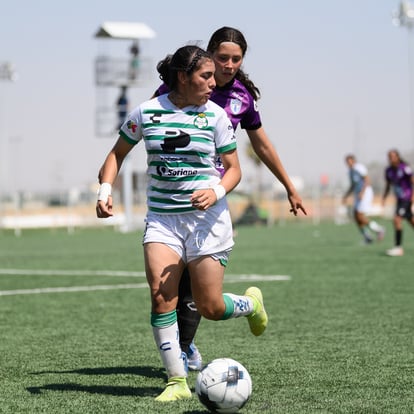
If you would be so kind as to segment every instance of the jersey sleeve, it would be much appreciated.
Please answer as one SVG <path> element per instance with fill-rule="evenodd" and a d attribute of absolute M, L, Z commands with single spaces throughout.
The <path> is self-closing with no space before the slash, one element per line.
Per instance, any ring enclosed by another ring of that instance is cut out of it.
<path fill-rule="evenodd" d="M 409 177 L 411 177 L 413 174 L 412 168 L 408 165 L 405 165 L 404 168 L 404 174 Z"/>
<path fill-rule="evenodd" d="M 218 120 L 216 126 L 216 135 L 215 133 L 216 149 L 217 153 L 221 154 L 224 153 L 229 152 L 237 148 L 235 135 L 234 130 L 232 124 L 225 111 L 221 110 L 219 114 Z"/>
<path fill-rule="evenodd" d="M 132 145 L 136 145 L 142 138 L 142 132 L 141 127 L 142 121 L 140 108 L 139 107 L 134 110 L 128 115 L 126 120 L 120 128 L 119 135 L 129 143 Z"/>
<path fill-rule="evenodd" d="M 242 118 L 240 122 L 240 125 L 242 129 L 250 130 L 254 130 L 259 129 L 262 125 L 260 114 L 258 108 L 257 103 L 250 94 L 247 94 L 248 100 L 248 105 L 247 109 Z"/>
<path fill-rule="evenodd" d="M 362 164 L 356 164 L 354 167 L 357 172 L 358 172 L 361 177 L 367 177 L 368 173 L 368 171 L 366 167 Z"/>

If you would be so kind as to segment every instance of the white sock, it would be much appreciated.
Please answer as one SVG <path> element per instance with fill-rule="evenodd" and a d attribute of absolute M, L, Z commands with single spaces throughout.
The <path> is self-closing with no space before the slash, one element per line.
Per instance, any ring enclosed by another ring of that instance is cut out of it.
<path fill-rule="evenodd" d="M 370 221 L 369 224 L 369 228 L 376 233 L 383 231 L 383 227 L 378 224 L 378 223 L 374 221 Z"/>
<path fill-rule="evenodd" d="M 246 296 L 241 295 L 237 295 L 230 293 L 224 293 L 223 296 L 226 306 L 226 313 L 227 315 L 226 319 L 230 317 L 233 318 L 237 318 L 237 317 L 250 315 L 254 311 L 254 307 L 252 299 Z M 228 305 L 229 305 L 231 300 L 234 309 L 228 309 Z"/>
<path fill-rule="evenodd" d="M 177 376 L 180 377 L 187 377 L 187 373 L 185 369 L 182 352 L 179 342 L 179 331 L 177 321 L 171 325 L 164 327 L 153 326 L 153 335 L 162 360 L 163 364 L 166 369 L 168 378 Z"/>

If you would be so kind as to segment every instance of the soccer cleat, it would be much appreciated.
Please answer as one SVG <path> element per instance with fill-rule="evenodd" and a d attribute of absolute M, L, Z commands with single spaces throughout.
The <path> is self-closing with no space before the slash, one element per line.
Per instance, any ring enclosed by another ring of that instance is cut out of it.
<path fill-rule="evenodd" d="M 188 370 L 193 371 L 200 371 L 202 367 L 202 357 L 198 349 L 194 343 L 195 342 L 191 342 L 191 343 L 188 350 L 187 357 L 187 362 Z"/>
<path fill-rule="evenodd" d="M 400 246 L 396 246 L 386 251 L 386 255 L 389 256 L 402 256 L 404 255 L 404 251 L 402 247 Z"/>
<path fill-rule="evenodd" d="M 264 307 L 262 294 L 260 289 L 256 287 L 251 287 L 246 290 L 245 295 L 252 299 L 253 303 L 253 312 L 249 315 L 247 317 L 251 332 L 256 336 L 259 336 L 263 333 L 267 326 L 268 321 L 268 317 Z"/>
<path fill-rule="evenodd" d="M 181 353 L 182 357 L 185 371 L 188 375 L 189 368 L 188 363 L 188 358 L 186 353 L 184 352 Z"/>
<path fill-rule="evenodd" d="M 156 401 L 163 402 L 167 402 L 190 398 L 192 397 L 191 391 L 188 386 L 187 381 L 185 377 L 171 377 L 168 381 L 166 388 L 162 393 L 155 398 Z"/>

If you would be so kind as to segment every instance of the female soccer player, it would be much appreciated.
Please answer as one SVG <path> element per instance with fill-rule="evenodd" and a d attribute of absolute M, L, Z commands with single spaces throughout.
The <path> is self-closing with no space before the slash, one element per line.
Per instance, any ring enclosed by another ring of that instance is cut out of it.
<path fill-rule="evenodd" d="M 343 197 L 343 203 L 346 204 L 346 201 L 349 195 L 353 193 L 354 197 L 354 203 L 353 208 L 354 220 L 363 237 L 365 243 L 369 244 L 373 242 L 371 231 L 375 233 L 378 240 L 383 240 L 385 229 L 375 221 L 368 218 L 367 215 L 372 208 L 372 204 L 374 196 L 374 192 L 369 180 L 368 171 L 365 166 L 357 161 L 355 156 L 350 154 L 345 157 L 345 162 L 348 166 L 350 186 Z"/>
<path fill-rule="evenodd" d="M 239 126 L 246 131 L 255 152 L 260 159 L 283 185 L 286 190 L 292 213 L 297 216 L 299 210 L 306 214 L 301 198 L 289 177 L 282 163 L 263 126 L 256 102 L 260 97 L 259 90 L 242 69 L 243 60 L 247 50 L 247 42 L 242 32 L 237 29 L 225 26 L 215 31 L 208 42 L 207 50 L 212 54 L 215 64 L 215 70 L 214 74 L 216 85 L 211 95 L 211 100 L 224 108 L 233 125 L 234 131 Z M 184 274 L 181 280 L 178 309 L 178 320 L 180 331 L 180 340 L 183 351 L 188 355 L 188 369 L 201 369 L 202 363 L 202 358 L 193 341 L 200 321 L 200 317 L 193 303 L 188 275 Z M 156 95 L 168 91 L 168 86 L 164 84 L 157 90 Z M 222 170 L 221 156 L 216 159 L 217 169 Z"/>
<path fill-rule="evenodd" d="M 398 151 L 394 149 L 388 152 L 389 165 L 385 171 L 385 178 L 386 184 L 383 196 L 383 205 L 391 188 L 393 188 L 396 199 L 396 207 L 393 221 L 395 233 L 395 246 L 385 252 L 389 256 L 403 256 L 404 252 L 402 245 L 403 234 L 402 223 L 405 218 L 414 228 L 414 216 L 412 211 L 412 207 L 414 196 L 413 188 L 414 182 L 414 176 L 411 168 L 401 157 Z"/>
<path fill-rule="evenodd" d="M 209 99 L 216 84 L 214 78 L 215 66 L 211 54 L 196 46 L 184 46 L 159 63 L 157 67 L 162 79 L 169 86 L 169 92 L 141 104 L 129 114 L 121 129 L 119 138 L 107 156 L 99 174 L 101 182 L 96 209 L 98 218 L 112 217 L 112 197 L 109 197 L 112 185 L 126 156 L 139 141 L 144 140 L 147 156 L 147 170 L 148 178 L 146 227 L 143 240 L 146 274 L 151 294 L 151 323 L 155 341 L 168 375 L 167 387 L 156 399 L 160 401 L 172 401 L 192 396 L 186 380 L 187 375 L 178 336 L 177 313 L 178 287 L 183 270 L 187 265 L 190 276 L 194 301 L 199 313 L 207 319 L 222 320 L 246 315 L 252 333 L 257 336 L 263 333 L 267 325 L 267 315 L 264 309 L 262 294 L 258 288 L 249 287 L 244 295 L 222 294 L 224 271 L 233 244 L 231 219 L 225 195 L 237 185 L 241 177 L 233 128 L 224 110 Z M 221 155 L 224 171 L 221 175 L 216 168 L 215 159 L 217 152 Z"/>

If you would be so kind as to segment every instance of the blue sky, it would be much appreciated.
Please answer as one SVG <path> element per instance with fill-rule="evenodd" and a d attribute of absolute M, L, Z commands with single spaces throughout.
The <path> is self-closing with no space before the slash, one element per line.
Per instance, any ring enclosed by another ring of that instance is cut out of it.
<path fill-rule="evenodd" d="M 147 99 L 158 85 L 155 64 L 166 55 L 192 40 L 202 40 L 204 47 L 212 32 L 223 25 L 234 26 L 243 31 L 250 46 L 243 67 L 263 93 L 259 105 L 264 126 L 277 149 L 290 176 L 303 176 L 309 185 L 317 183 L 321 174 L 328 174 L 332 183 L 346 181 L 345 154 L 354 151 L 361 161 L 385 163 L 387 149 L 397 146 L 404 155 L 414 149 L 413 121 L 410 112 L 410 95 L 414 93 L 410 87 L 409 56 L 414 60 L 413 34 L 392 24 L 391 13 L 400 6 L 397 0 L 313 0 L 258 2 L 242 2 L 236 10 L 233 3 L 214 0 L 200 3 L 189 3 L 184 1 L 148 3 L 126 0 L 111 1 L 101 0 L 61 2 L 42 0 L 34 2 L 16 0 L 3 4 L 0 16 L 0 62 L 13 61 L 19 74 L 19 81 L 12 83 L 0 81 L 0 191 L 23 190 L 68 190 L 75 187 L 84 188 L 95 182 L 97 171 L 117 136 L 101 138 L 95 135 L 95 114 L 97 90 L 94 84 L 93 65 L 101 43 L 93 36 L 103 21 L 135 21 L 147 23 L 157 34 L 157 38 L 141 42 L 142 55 L 152 58 L 154 70 L 147 86 L 129 91 L 130 101 L 135 104 Z M 238 132 L 239 146 L 244 169 L 244 182 L 252 182 L 255 176 L 249 161 L 242 156 L 248 139 L 242 130 Z M 127 56 L 129 43 L 110 40 L 107 46 L 110 53 Z M 141 145 L 134 150 L 133 161 L 135 168 L 143 172 L 145 161 L 144 149 Z M 107 90 L 105 106 L 112 107 L 116 90 Z"/>

